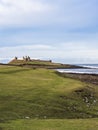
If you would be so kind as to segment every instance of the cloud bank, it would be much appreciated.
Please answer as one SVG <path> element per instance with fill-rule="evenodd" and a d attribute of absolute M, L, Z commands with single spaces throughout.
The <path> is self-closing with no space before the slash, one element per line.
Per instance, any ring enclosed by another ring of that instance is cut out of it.
<path fill-rule="evenodd" d="M 48 0 L 19 0 L 21 1 L 13 0 L 1 0 L 0 3 L 0 25 L 5 26 L 12 26 L 12 25 L 17 27 L 18 26 L 32 26 L 49 25 L 54 25 L 56 24 L 61 26 L 61 24 L 65 24 L 66 28 L 68 26 L 74 27 L 78 27 L 82 26 L 83 27 L 88 26 L 92 23 L 96 23 L 95 18 L 96 20 L 97 10 L 96 0 L 91 0 L 87 1 L 83 0 L 56 0 L 58 1 L 52 0 L 54 1 Z"/>
<path fill-rule="evenodd" d="M 42 0 L 22 0 L 18 1 L 16 0 L 0 0 L 0 58 L 2 59 L 11 58 L 15 56 L 21 57 L 24 55 L 29 55 L 33 58 L 38 58 L 47 59 L 47 58 L 56 60 L 62 60 L 66 62 L 76 63 L 84 62 L 88 63 L 89 62 L 98 63 L 98 49 L 97 51 L 98 45 L 98 17 L 97 13 L 98 11 L 98 7 L 97 9 L 98 4 L 97 0 Z"/>
<path fill-rule="evenodd" d="M 0 49 L 1 55 L 1 59 L 9 59 L 10 56 L 10 59 L 14 58 L 16 56 L 20 58 L 22 58 L 22 57 L 27 55 L 28 57 L 28 55 L 33 58 L 36 59 L 53 59 L 55 61 L 61 61 L 67 63 L 87 63 L 89 59 L 89 62 L 93 62 L 95 63 L 98 59 L 97 55 L 98 57 L 98 49 L 92 48 L 92 46 L 87 47 L 89 46 L 87 45 L 86 47 L 85 43 L 81 43 L 81 45 L 80 45 L 77 43 L 76 42 L 74 47 L 73 44 L 74 43 L 61 43 L 61 44 L 57 46 L 51 45 L 37 44 L 39 45 L 27 45 L 12 47 L 1 47 Z M 7 53 L 5 56 L 4 52 L 8 52 Z"/>
<path fill-rule="evenodd" d="M 19 0 L 21 1 L 13 0 L 3 0 L 1 1 L 0 2 L 0 25 L 4 26 L 3 27 L 7 26 L 5 27 L 17 26 L 15 27 L 22 26 L 32 26 L 32 25 L 34 26 L 39 24 L 43 24 L 45 23 L 41 23 L 48 20 L 45 19 L 45 17 L 49 18 L 47 17 L 52 14 L 55 10 L 55 6 L 52 5 L 46 2 L 44 2 L 41 0 Z"/>

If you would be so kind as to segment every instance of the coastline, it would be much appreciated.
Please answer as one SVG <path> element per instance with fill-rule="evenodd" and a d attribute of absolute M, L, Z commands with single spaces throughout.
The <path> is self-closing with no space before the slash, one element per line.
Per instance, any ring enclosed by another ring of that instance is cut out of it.
<path fill-rule="evenodd" d="M 88 74 L 82 73 L 84 74 L 76 73 L 64 73 L 63 71 L 63 73 L 56 71 L 55 73 L 62 77 L 70 78 L 79 80 L 83 82 L 90 83 L 96 85 L 98 85 L 98 74 Z"/>
<path fill-rule="evenodd" d="M 86 67 L 75 65 L 68 64 L 54 63 L 49 64 L 39 63 L 41 62 L 36 63 L 32 62 L 33 63 L 25 62 L 26 63 L 19 62 L 21 63 L 15 62 L 11 62 L 13 63 L 6 63 L 8 64 L 0 63 L 0 65 L 9 66 L 16 66 L 21 67 L 34 68 L 40 68 L 53 69 L 88 69 L 88 67 Z"/>

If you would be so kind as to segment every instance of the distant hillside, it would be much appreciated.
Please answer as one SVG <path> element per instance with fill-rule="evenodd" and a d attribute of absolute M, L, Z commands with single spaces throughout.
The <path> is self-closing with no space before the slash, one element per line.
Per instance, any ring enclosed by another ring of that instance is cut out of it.
<path fill-rule="evenodd" d="M 57 69 L 61 68 L 59 69 L 63 68 L 61 69 L 66 68 L 83 68 L 78 66 L 66 64 L 56 63 L 52 62 L 51 60 L 47 61 L 48 60 L 44 61 L 46 60 L 33 60 L 35 59 L 31 60 L 32 59 L 28 60 L 24 60 L 14 59 L 7 64 L 12 65 L 16 65 L 25 67 L 29 67 L 33 68 L 31 67 L 36 68 L 48 68 L 53 69 Z"/>

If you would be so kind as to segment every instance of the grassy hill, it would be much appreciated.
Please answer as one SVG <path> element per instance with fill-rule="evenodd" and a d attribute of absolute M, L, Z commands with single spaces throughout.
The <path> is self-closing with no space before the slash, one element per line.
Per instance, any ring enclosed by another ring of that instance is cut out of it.
<path fill-rule="evenodd" d="M 53 70 L 39 68 L 35 69 L 21 67 L 9 66 L 5 66 L 1 65 L 0 68 L 0 122 L 3 123 L 7 121 L 13 120 L 17 120 L 17 121 L 13 123 L 16 123 L 16 125 L 18 120 L 25 120 L 30 119 L 32 122 L 32 119 L 62 119 L 89 118 L 94 118 L 98 117 L 98 86 L 93 84 L 82 82 L 76 79 L 74 79 L 67 77 L 62 77 L 60 76 Z M 4 126 L 4 124 L 1 124 L 0 126 Z M 49 129 L 44 129 L 47 130 Z"/>
<path fill-rule="evenodd" d="M 62 68 L 83 68 L 75 65 L 66 64 L 56 63 L 55 63 L 50 60 L 51 61 L 39 60 L 27 60 L 29 61 L 24 60 L 15 59 L 11 60 L 8 64 L 11 65 L 15 66 L 13 65 L 18 66 L 27 67 L 31 68 L 29 67 L 34 68 L 45 68 L 54 69 L 59 68 L 57 69 Z"/>

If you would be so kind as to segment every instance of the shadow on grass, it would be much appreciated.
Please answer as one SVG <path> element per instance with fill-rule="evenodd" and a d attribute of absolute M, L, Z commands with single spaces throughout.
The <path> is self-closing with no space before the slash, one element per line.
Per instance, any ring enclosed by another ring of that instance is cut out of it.
<path fill-rule="evenodd" d="M 2 126 L 1 128 L 0 126 L 0 130 L 3 130 Z"/>

